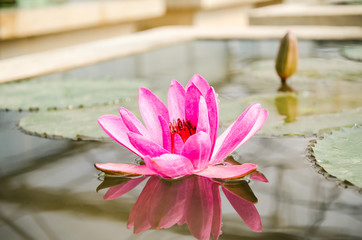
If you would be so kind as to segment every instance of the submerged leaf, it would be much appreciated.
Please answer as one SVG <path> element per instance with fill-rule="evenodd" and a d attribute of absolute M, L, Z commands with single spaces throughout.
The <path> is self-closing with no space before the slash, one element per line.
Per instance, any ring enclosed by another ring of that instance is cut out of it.
<path fill-rule="evenodd" d="M 99 184 L 96 190 L 97 192 L 103 189 L 119 185 L 127 182 L 131 180 L 133 178 L 125 177 L 115 177 L 105 176 L 104 179 L 100 185 Z"/>
<path fill-rule="evenodd" d="M 228 182 L 223 184 L 223 187 L 230 191 L 232 193 L 248 201 L 253 203 L 257 203 L 258 200 L 257 199 L 249 185 L 246 180 L 240 180 L 242 181 L 232 182 Z"/>
<path fill-rule="evenodd" d="M 317 141 L 317 142 L 313 148 L 316 163 L 325 169 L 330 174 L 336 177 L 342 181 L 348 181 L 362 189 L 362 147 L 361 149 L 362 141 L 362 127 L 359 125 L 352 128 L 344 128 L 338 131 L 333 131 L 331 135 L 325 135 L 323 139 Z"/>
<path fill-rule="evenodd" d="M 362 61 L 362 45 L 360 44 L 361 45 L 348 46 L 344 47 L 342 51 L 342 55 L 347 58 L 351 60 L 360 61 Z"/>

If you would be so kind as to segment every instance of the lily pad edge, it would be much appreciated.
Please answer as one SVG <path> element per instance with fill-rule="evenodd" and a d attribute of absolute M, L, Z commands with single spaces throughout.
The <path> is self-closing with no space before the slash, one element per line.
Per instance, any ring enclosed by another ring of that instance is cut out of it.
<path fill-rule="evenodd" d="M 60 135 L 52 134 L 47 134 L 46 132 L 40 133 L 39 132 L 26 130 L 26 129 L 20 126 L 20 119 L 16 125 L 17 129 L 21 132 L 27 135 L 38 137 L 45 139 L 58 140 L 63 140 L 80 141 L 99 142 L 112 142 L 112 139 L 109 137 L 92 137 L 80 135 L 79 134 L 74 137 L 65 137 Z"/>
<path fill-rule="evenodd" d="M 319 135 L 316 138 L 309 141 L 310 144 L 307 146 L 306 150 L 306 154 L 305 156 L 308 161 L 308 162 L 312 164 L 311 167 L 319 174 L 329 181 L 334 182 L 340 187 L 346 189 L 350 189 L 359 193 L 362 194 L 362 188 L 355 185 L 349 181 L 340 179 L 333 175 L 327 172 L 318 162 L 315 156 L 313 148 L 314 148 L 316 143 L 317 143 L 317 140 L 323 140 L 325 135 L 332 135 L 334 131 L 330 131 L 330 132 Z M 342 126 L 339 130 L 343 128 Z M 357 125 L 359 124 L 355 124 L 355 126 Z"/>

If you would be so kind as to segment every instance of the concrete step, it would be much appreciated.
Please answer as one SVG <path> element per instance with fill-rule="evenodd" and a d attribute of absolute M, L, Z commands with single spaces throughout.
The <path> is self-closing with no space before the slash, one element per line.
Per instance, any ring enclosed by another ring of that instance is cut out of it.
<path fill-rule="evenodd" d="M 249 25 L 279 25 L 283 26 L 288 25 L 301 25 L 346 26 L 362 26 L 362 5 L 345 5 L 341 6 L 331 5 L 313 5 L 291 4 L 284 4 L 280 5 L 276 5 L 249 10 Z"/>
<path fill-rule="evenodd" d="M 137 25 L 139 21 L 151 19 L 163 15 L 166 9 L 164 0 L 137 0 L 107 1 L 82 1 L 66 4 L 68 3 L 35 8 L 26 8 L 0 9 L 0 59 L 2 59 L 54 49 L 85 43 L 132 33 L 138 31 Z"/>
<path fill-rule="evenodd" d="M 236 26 L 243 27 L 248 25 L 248 12 L 251 8 L 279 3 L 283 0 L 167 0 L 167 12 L 161 17 L 153 19 L 150 21 L 142 21 L 140 25 L 140 29 L 146 29 L 168 25 L 191 25 L 201 27 L 214 27 L 216 26 L 221 27 Z"/>
<path fill-rule="evenodd" d="M 121 1 L 87 1 L 71 4 L 64 4 L 38 8 L 0 9 L 0 21 L 1 25 L 0 32 L 0 40 L 28 37 L 57 33 L 107 25 L 122 23 L 128 23 L 160 16 L 165 12 L 164 0 L 139 0 L 135 1 L 129 0 Z"/>

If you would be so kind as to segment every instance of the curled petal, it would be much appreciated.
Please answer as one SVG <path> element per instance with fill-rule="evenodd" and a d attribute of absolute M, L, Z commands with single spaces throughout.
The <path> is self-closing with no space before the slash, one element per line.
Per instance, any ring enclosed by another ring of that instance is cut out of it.
<path fill-rule="evenodd" d="M 175 134 L 174 137 L 174 152 L 172 153 L 177 154 L 179 154 L 180 155 L 184 146 L 184 143 L 180 135 L 179 134 Z"/>
<path fill-rule="evenodd" d="M 181 84 L 175 80 L 174 79 L 171 83 L 168 94 L 168 100 L 169 118 L 171 122 L 178 119 L 185 120 L 185 90 Z"/>
<path fill-rule="evenodd" d="M 257 169 L 257 165 L 249 163 L 245 163 L 241 165 L 224 166 L 222 165 L 209 166 L 209 167 L 199 172 L 195 172 L 195 174 L 206 177 L 211 178 L 229 179 L 234 178 L 240 178 Z"/>
<path fill-rule="evenodd" d="M 161 116 L 159 116 L 159 119 L 160 125 L 162 129 L 162 134 L 163 148 L 170 152 L 171 152 L 171 136 L 170 132 L 169 123 Z"/>
<path fill-rule="evenodd" d="M 236 149 L 238 148 L 247 141 L 253 136 L 255 135 L 255 133 L 259 131 L 267 119 L 269 113 L 268 112 L 266 109 L 261 109 L 258 117 L 255 123 L 250 131 L 247 135 L 235 148 Z"/>
<path fill-rule="evenodd" d="M 192 162 L 194 169 L 204 169 L 208 165 L 209 157 L 210 157 L 211 143 L 209 136 L 204 132 L 199 132 L 189 137 L 184 146 L 181 155 L 187 158 Z"/>
<path fill-rule="evenodd" d="M 261 128 L 267 117 L 267 111 L 260 108 L 260 104 L 253 104 L 227 129 L 217 138 L 215 146 L 214 153 L 210 162 L 212 164 L 216 164 L 222 162 L 225 157 L 231 153 L 238 147 L 245 142 Z"/>
<path fill-rule="evenodd" d="M 139 134 L 130 132 L 128 135 L 129 139 L 131 143 L 143 156 L 148 155 L 151 157 L 155 157 L 169 152 L 165 149 L 151 140 Z"/>
<path fill-rule="evenodd" d="M 193 83 L 196 86 L 204 97 L 205 96 L 208 91 L 210 87 L 208 83 L 204 78 L 197 74 L 194 74 L 193 76 L 188 83 L 186 87 L 187 90 Z"/>
<path fill-rule="evenodd" d="M 161 175 L 165 177 L 173 178 L 186 176 L 192 174 L 193 168 L 193 166 L 190 160 L 180 155 L 172 154 L 165 154 L 158 157 L 152 158 L 148 158 L 148 156 L 146 156 L 144 160 L 145 160 L 146 165 L 153 170 L 158 172 Z"/>
<path fill-rule="evenodd" d="M 120 107 L 119 110 L 119 112 L 121 116 L 124 123 L 129 130 L 129 131 L 140 134 L 144 136 L 149 137 L 148 131 L 147 130 L 144 126 L 133 113 L 126 109 L 122 107 Z"/>
<path fill-rule="evenodd" d="M 211 87 L 207 93 L 205 98 L 207 106 L 210 130 L 209 134 L 210 136 L 211 144 L 212 142 L 211 152 L 213 152 L 218 132 L 219 123 L 219 119 L 218 100 L 215 92 L 213 88 Z"/>
<path fill-rule="evenodd" d="M 168 176 L 161 172 L 154 163 L 151 159 L 151 157 L 146 155 L 143 159 L 145 163 L 145 164 L 147 167 L 148 168 L 154 172 L 156 172 L 158 176 L 159 175 L 163 177 L 167 178 Z"/>
<path fill-rule="evenodd" d="M 144 88 L 140 88 L 139 93 L 139 106 L 142 117 L 150 135 L 154 142 L 159 143 L 157 144 L 162 145 L 162 129 L 159 122 L 158 116 L 162 116 L 166 121 L 166 122 L 170 122 L 169 118 L 169 114 L 167 109 L 163 102 L 155 95 L 149 90 Z"/>
<path fill-rule="evenodd" d="M 131 132 L 125 124 L 122 118 L 112 115 L 105 115 L 98 118 L 98 122 L 104 131 L 113 139 L 136 154 L 141 157 L 145 156 L 137 150 L 130 141 L 128 137 L 128 132 Z"/>
<path fill-rule="evenodd" d="M 197 126 L 198 125 L 199 105 L 200 98 L 202 95 L 198 88 L 193 84 L 191 84 L 191 86 L 187 89 L 186 93 L 185 102 L 185 118 L 191 122 L 194 126 Z"/>
<path fill-rule="evenodd" d="M 268 180 L 264 175 L 263 173 L 256 171 L 252 172 L 250 175 L 250 179 L 252 179 L 257 181 L 266 182 L 267 184 Z"/>
<path fill-rule="evenodd" d="M 210 126 L 208 114 L 208 111 L 206 103 L 205 98 L 201 96 L 200 98 L 199 105 L 199 111 L 197 127 L 197 132 L 203 131 L 209 135 L 210 131 Z"/>
<path fill-rule="evenodd" d="M 107 174 L 114 175 L 129 175 L 127 176 L 136 175 L 154 175 L 158 174 L 147 167 L 148 166 L 142 165 L 123 164 L 121 163 L 95 163 L 95 167 L 99 170 L 102 171 Z"/>

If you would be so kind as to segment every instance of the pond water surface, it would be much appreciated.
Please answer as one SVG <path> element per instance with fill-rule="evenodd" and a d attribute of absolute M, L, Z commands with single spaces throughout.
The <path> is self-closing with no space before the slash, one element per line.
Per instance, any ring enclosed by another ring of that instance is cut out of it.
<path fill-rule="evenodd" d="M 2 190 L 0 194 L 0 239 L 7 239 L 194 239 L 186 225 L 176 225 L 167 229 L 157 230 L 152 229 L 133 235 L 133 229 L 127 229 L 127 221 L 132 208 L 147 181 L 142 182 L 132 190 L 121 197 L 111 200 L 103 200 L 106 189 L 96 191 L 103 177 L 93 166 L 95 162 L 115 162 L 134 163 L 136 156 L 115 142 L 104 143 L 96 142 L 76 142 L 68 140 L 49 140 L 23 134 L 15 127 L 18 121 L 27 112 L 1 111 L 0 116 L 0 182 Z M 268 178 L 269 184 L 252 180 L 249 184 L 258 200 L 256 207 L 259 212 L 264 231 L 260 233 L 251 231 L 234 209 L 221 190 L 222 220 L 222 239 L 362 239 L 362 195 L 350 189 L 344 189 L 338 186 L 336 182 L 327 180 L 315 171 L 305 157 L 305 149 L 313 137 L 282 136 L 284 137 L 257 135 L 240 147 L 233 156 L 238 162 L 249 162 L 257 164 L 259 170 Z M 238 71 L 248 64 L 252 59 L 273 58 L 278 48 L 278 41 L 238 41 L 196 41 L 168 47 L 147 53 L 45 76 L 49 79 L 62 78 L 98 78 L 103 77 L 141 78 L 150 80 L 150 88 L 163 94 L 167 91 L 170 80 L 176 79 L 185 84 L 194 73 L 198 73 L 205 77 L 222 97 L 231 98 L 248 96 L 254 93 L 252 89 L 237 83 Z M 340 47 L 354 42 L 322 42 L 300 41 L 299 46 L 301 57 L 317 57 L 325 59 L 341 59 Z M 167 204 L 161 200 L 150 203 L 150 208 L 157 208 L 151 204 Z M 242 113 L 243 109 L 234 109 Z"/>

